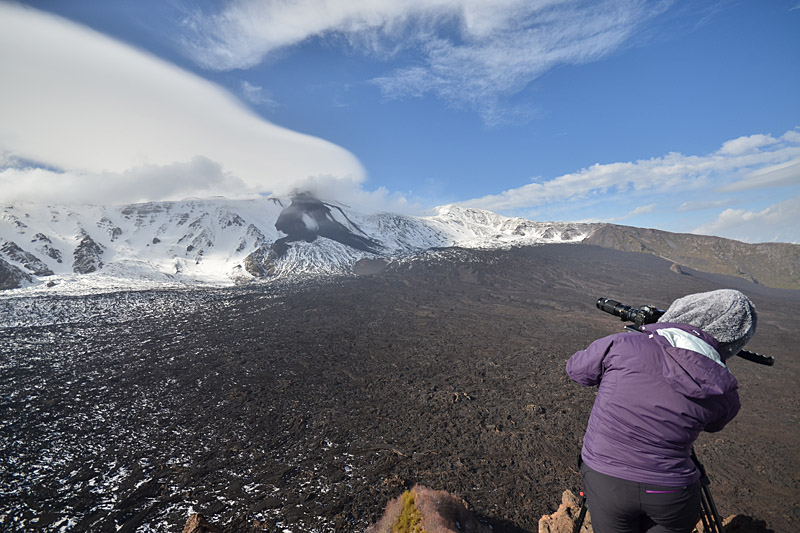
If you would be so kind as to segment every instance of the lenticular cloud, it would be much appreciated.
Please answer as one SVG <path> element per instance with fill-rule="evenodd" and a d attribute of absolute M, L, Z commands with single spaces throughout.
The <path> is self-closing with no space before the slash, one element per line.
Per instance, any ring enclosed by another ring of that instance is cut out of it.
<path fill-rule="evenodd" d="M 0 155 L 0 184 L 13 179 L 16 193 L 35 201 L 42 193 L 42 178 L 85 185 L 86 201 L 92 201 L 93 182 L 119 179 L 129 181 L 140 174 L 144 185 L 154 169 L 178 165 L 215 171 L 182 176 L 186 191 L 205 190 L 212 182 L 218 184 L 212 192 L 230 195 L 291 190 L 295 182 L 322 175 L 335 179 L 364 180 L 364 170 L 353 154 L 324 140 L 284 129 L 261 118 L 222 88 L 172 64 L 65 19 L 13 4 L 0 3 L 0 48 L 14 52 L 0 55 Z M 157 185 L 150 192 L 149 199 L 161 199 Z M 182 192 L 165 183 L 171 197 Z M 26 190 L 26 176 L 38 171 Z"/>

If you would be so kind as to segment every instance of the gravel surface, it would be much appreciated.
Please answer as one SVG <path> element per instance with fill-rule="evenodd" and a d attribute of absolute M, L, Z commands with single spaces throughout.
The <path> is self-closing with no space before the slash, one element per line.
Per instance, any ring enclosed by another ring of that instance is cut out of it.
<path fill-rule="evenodd" d="M 7 531 L 180 531 L 191 513 L 200 512 L 232 531 L 275 531 L 360 531 L 378 519 L 387 501 L 415 483 L 453 492 L 496 531 L 536 531 L 539 517 L 558 508 L 563 490 L 581 488 L 576 462 L 595 391 L 570 382 L 563 369 L 568 356 L 598 337 L 619 331 L 623 323 L 593 307 L 601 295 L 633 305 L 654 304 L 663 308 L 680 295 L 723 287 L 741 288 L 753 299 L 760 313 L 759 331 L 750 349 L 777 357 L 773 368 L 735 359 L 731 369 L 740 381 L 743 412 L 720 434 L 701 436 L 696 450 L 712 476 L 712 493 L 722 514 L 744 513 L 767 522 L 776 532 L 792 531 L 800 516 L 795 490 L 800 485 L 797 333 L 800 329 L 800 292 L 764 288 L 735 278 L 669 271 L 670 263 L 654 257 L 584 246 L 551 245 L 505 251 L 441 251 L 426 258 L 392 265 L 381 274 L 294 287 L 98 295 L 88 298 L 1 300 L 4 326 L 0 331 L 0 529 Z"/>

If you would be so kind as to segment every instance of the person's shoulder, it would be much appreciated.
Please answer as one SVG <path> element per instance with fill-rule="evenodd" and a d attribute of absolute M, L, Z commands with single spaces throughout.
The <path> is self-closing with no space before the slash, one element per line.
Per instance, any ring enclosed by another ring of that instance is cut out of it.
<path fill-rule="evenodd" d="M 615 343 L 630 344 L 645 344 L 651 341 L 652 339 L 651 335 L 643 332 L 625 331 L 614 334 L 610 336 Z"/>
<path fill-rule="evenodd" d="M 624 344 L 629 334 L 628 332 L 619 332 L 601 337 L 593 341 L 590 346 L 591 349 L 595 349 L 599 348 L 608 349 L 609 347 L 621 344 Z"/>
<path fill-rule="evenodd" d="M 625 357 L 633 355 L 637 358 L 646 353 L 655 353 L 659 352 L 661 348 L 657 342 L 655 342 L 651 334 L 628 331 L 610 335 L 612 347 L 614 348 L 610 351 L 619 356 Z"/>

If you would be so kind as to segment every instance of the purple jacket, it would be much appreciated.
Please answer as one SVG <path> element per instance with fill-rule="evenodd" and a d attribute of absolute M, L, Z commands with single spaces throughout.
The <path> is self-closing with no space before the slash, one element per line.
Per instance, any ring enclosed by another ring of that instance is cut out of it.
<path fill-rule="evenodd" d="M 571 379 L 584 386 L 600 385 L 585 435 L 582 456 L 586 465 L 600 473 L 631 481 L 670 486 L 684 486 L 695 482 L 700 475 L 690 458 L 692 446 L 700 431 L 718 432 L 737 414 L 740 407 L 736 380 L 719 358 L 719 346 L 715 339 L 703 331 L 686 324 L 658 323 L 645 326 L 646 334 L 632 332 L 615 334 L 595 341 L 587 349 L 575 353 L 567 363 L 567 372 Z"/>

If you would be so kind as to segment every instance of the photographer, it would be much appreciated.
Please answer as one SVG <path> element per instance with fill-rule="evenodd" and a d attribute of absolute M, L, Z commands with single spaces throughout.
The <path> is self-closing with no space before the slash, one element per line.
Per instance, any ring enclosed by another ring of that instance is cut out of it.
<path fill-rule="evenodd" d="M 566 366 L 569 377 L 581 385 L 599 387 L 584 439 L 581 469 L 587 501 L 596 533 L 653 532 L 691 532 L 700 514 L 701 490 L 699 484 L 700 473 L 691 458 L 692 446 L 700 431 L 718 432 L 736 415 L 740 407 L 736 381 L 725 363 L 751 339 L 756 330 L 756 311 L 750 300 L 739 291 L 725 289 L 685 296 L 675 301 L 656 323 L 645 325 L 640 333 L 620 333 L 597 340 L 571 357 Z"/>

